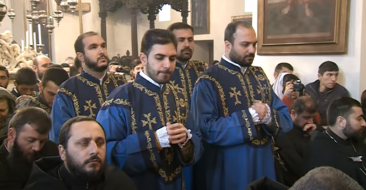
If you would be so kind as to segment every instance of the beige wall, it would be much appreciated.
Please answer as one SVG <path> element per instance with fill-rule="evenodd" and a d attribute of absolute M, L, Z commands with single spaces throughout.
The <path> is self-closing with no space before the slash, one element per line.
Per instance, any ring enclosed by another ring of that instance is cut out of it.
<path fill-rule="evenodd" d="M 10 31 L 14 30 L 12 28 L 12 23 L 10 18 L 9 20 L 9 16 L 8 18 L 7 14 L 1 23 L 0 28 L 0 33 L 1 33 L 8 30 Z M 8 10 L 12 7 L 11 2 L 12 1 L 6 0 L 5 1 L 1 1 L 8 7 Z"/>
<path fill-rule="evenodd" d="M 273 72 L 274 68 L 278 62 L 290 62 L 295 67 L 295 71 L 305 84 L 317 80 L 317 68 L 323 61 L 330 60 L 336 62 L 339 66 L 341 70 L 340 83 L 348 88 L 354 98 L 359 99 L 360 94 L 366 87 L 366 76 L 360 75 L 361 72 L 366 73 L 366 66 L 360 64 L 366 61 L 366 56 L 364 52 L 366 51 L 366 34 L 366 1 L 350 1 L 349 46 L 348 53 L 344 55 L 318 55 L 296 56 L 257 56 L 253 64 L 262 66 L 271 80 L 273 81 Z M 240 15 L 244 14 L 244 0 L 232 0 L 228 1 L 216 0 L 211 0 L 210 10 L 211 14 L 211 21 L 210 34 L 194 36 L 196 40 L 214 40 L 214 59 L 219 59 L 223 55 L 224 47 L 224 30 L 226 26 L 231 20 L 231 16 Z M 122 9 L 115 13 L 109 13 L 107 22 L 108 47 L 110 56 L 115 55 L 118 53 L 124 54 L 127 50 L 131 50 L 131 43 L 130 38 L 131 34 L 130 25 L 130 19 L 128 11 Z M 60 63 L 68 56 L 74 56 L 73 44 L 76 38 L 79 34 L 78 27 L 78 17 L 74 15 L 65 14 L 65 18 L 55 30 L 55 57 L 56 63 Z M 92 5 L 92 12 L 83 14 L 84 27 L 84 31 L 92 30 L 100 32 L 100 19 L 98 15 L 98 0 L 83 0 L 83 2 L 90 2 Z M 138 38 L 140 43 L 143 33 L 149 28 L 149 24 L 147 20 L 147 15 L 138 15 Z M 165 28 L 173 22 L 181 21 L 181 14 L 172 10 L 171 22 L 162 22 L 156 21 L 156 28 Z M 256 3 L 254 3 L 253 18 L 253 25 L 256 30 L 257 15 Z M 197 51 L 200 51 L 198 46 Z"/>

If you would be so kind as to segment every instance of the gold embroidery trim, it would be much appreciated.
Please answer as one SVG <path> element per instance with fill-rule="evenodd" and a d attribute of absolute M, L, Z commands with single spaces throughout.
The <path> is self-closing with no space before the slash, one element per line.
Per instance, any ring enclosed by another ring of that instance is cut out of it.
<path fill-rule="evenodd" d="M 254 140 L 253 139 L 253 134 L 251 129 L 251 125 L 249 120 L 245 111 L 243 109 L 242 114 L 243 119 L 244 117 L 246 128 L 247 126 L 247 129 L 250 141 Z"/>
<path fill-rule="evenodd" d="M 70 97 L 73 102 L 76 115 L 77 116 L 79 116 L 80 112 L 80 109 L 78 100 L 75 94 L 74 94 L 70 92 L 66 89 L 65 88 L 61 88 L 60 87 L 59 92 L 61 92 L 65 94 Z"/>
<path fill-rule="evenodd" d="M 225 94 L 223 90 L 223 88 L 219 82 L 217 80 L 210 76 L 206 75 L 202 75 L 199 79 L 206 79 L 214 83 L 215 83 L 215 84 L 219 91 L 219 94 L 221 101 L 224 114 L 224 118 L 225 117 L 229 116 L 229 110 L 227 106 L 226 105 L 226 101 Z M 198 79 L 197 83 L 199 81 Z"/>
<path fill-rule="evenodd" d="M 45 110 L 49 115 L 51 111 L 51 109 L 50 108 L 39 101 L 38 101 L 36 97 L 34 97 L 30 100 L 32 101 L 36 104 L 41 108 Z"/>
<path fill-rule="evenodd" d="M 180 166 L 175 169 L 172 174 L 173 175 L 167 176 L 165 171 L 160 168 L 157 164 L 156 159 L 154 152 L 152 148 L 152 144 L 151 141 L 152 141 L 150 136 L 149 131 L 145 131 L 145 135 L 147 139 L 147 149 L 149 150 L 150 154 L 150 159 L 152 162 L 154 167 L 158 172 L 160 176 L 164 178 L 165 181 L 171 181 L 178 175 L 182 172 L 182 167 Z"/>

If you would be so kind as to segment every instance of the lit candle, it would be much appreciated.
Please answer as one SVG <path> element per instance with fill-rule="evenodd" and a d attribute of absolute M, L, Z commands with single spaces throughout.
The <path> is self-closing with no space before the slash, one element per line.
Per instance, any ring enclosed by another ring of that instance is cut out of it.
<path fill-rule="evenodd" d="M 33 24 L 29 24 L 29 32 L 30 38 L 29 39 L 30 45 L 33 45 L 32 32 L 33 34 L 32 25 Z"/>
<path fill-rule="evenodd" d="M 24 40 L 21 40 L 21 45 L 22 47 L 21 52 L 24 52 Z"/>
<path fill-rule="evenodd" d="M 37 53 L 37 47 L 36 36 L 36 32 L 33 33 L 34 45 L 34 49 Z"/>
<path fill-rule="evenodd" d="M 42 39 L 41 30 L 41 26 L 42 25 L 38 24 L 38 34 L 39 38 L 38 41 L 39 39 L 39 44 L 42 44 Z"/>
<path fill-rule="evenodd" d="M 29 48 L 29 38 L 28 31 L 26 31 L 26 47 Z"/>

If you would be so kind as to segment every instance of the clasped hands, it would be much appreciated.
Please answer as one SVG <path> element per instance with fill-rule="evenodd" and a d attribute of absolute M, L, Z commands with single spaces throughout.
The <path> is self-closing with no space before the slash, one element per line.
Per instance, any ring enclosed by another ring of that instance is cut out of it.
<path fill-rule="evenodd" d="M 262 102 L 258 100 L 255 100 L 253 105 L 250 107 L 255 110 L 258 115 L 259 121 L 262 121 L 266 116 L 269 110 L 268 109 L 267 105 Z"/>
<path fill-rule="evenodd" d="M 167 131 L 168 137 L 169 135 L 169 140 L 170 144 L 184 144 L 186 141 L 188 137 L 187 130 L 181 123 L 177 123 L 173 124 L 167 123 L 166 129 Z"/>

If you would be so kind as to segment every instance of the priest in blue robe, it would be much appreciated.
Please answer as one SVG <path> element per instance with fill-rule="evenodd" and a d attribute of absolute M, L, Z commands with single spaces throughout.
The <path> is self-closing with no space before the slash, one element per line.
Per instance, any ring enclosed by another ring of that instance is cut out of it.
<path fill-rule="evenodd" d="M 265 176 L 276 180 L 273 153 L 272 155 L 271 141 L 272 137 L 281 133 L 287 132 L 292 129 L 292 122 L 287 108 L 273 92 L 269 81 L 261 67 L 251 66 L 256 50 L 257 41 L 255 32 L 251 25 L 242 21 L 236 21 L 228 25 L 225 31 L 225 53 L 222 58 L 220 64 L 213 66 L 204 72 L 198 80 L 193 92 L 191 108 L 197 125 L 200 127 L 205 150 L 201 159 L 196 165 L 199 169 L 197 181 L 199 190 L 243 190 L 252 182 Z"/>
<path fill-rule="evenodd" d="M 192 57 L 194 49 L 194 37 L 193 28 L 189 25 L 185 23 L 178 22 L 173 24 L 169 26 L 168 30 L 174 33 L 177 39 L 178 46 L 177 47 L 177 60 L 175 69 L 173 74 L 170 80 L 173 85 L 183 88 L 190 100 L 194 86 L 199 76 L 205 71 L 206 67 L 205 63 L 201 61 L 194 60 L 190 60 Z"/>
<path fill-rule="evenodd" d="M 106 133 L 107 149 L 107 160 L 109 164 L 113 164 L 124 170 L 134 181 L 139 190 L 143 190 L 147 189 L 152 190 L 185 190 L 185 182 L 182 172 L 182 167 L 189 166 L 198 161 L 203 151 L 201 141 L 200 129 L 194 125 L 193 117 L 189 116 L 188 111 L 188 100 L 186 94 L 182 89 L 172 85 L 168 82 L 174 70 L 176 57 L 176 40 L 174 34 L 167 30 L 155 29 L 146 32 L 142 41 L 140 58 L 144 67 L 143 71 L 140 71 L 135 80 L 118 88 L 111 94 L 98 113 L 97 120 L 104 128 Z"/>
<path fill-rule="evenodd" d="M 52 129 L 50 133 L 50 139 L 54 142 L 58 142 L 59 131 L 64 122 L 76 116 L 82 115 L 85 116 L 96 117 L 101 106 L 112 91 L 117 87 L 127 82 L 126 81 L 125 76 L 121 75 L 107 73 L 109 61 L 105 42 L 101 36 L 94 32 L 87 32 L 78 37 L 74 45 L 77 56 L 81 63 L 83 69 L 81 74 L 70 78 L 61 85 L 54 101 L 51 113 L 52 123 Z"/>
<path fill-rule="evenodd" d="M 171 84 L 178 87 L 182 88 L 187 95 L 189 104 L 190 104 L 191 97 L 194 86 L 199 76 L 205 71 L 206 67 L 202 61 L 190 60 L 192 57 L 194 49 L 194 36 L 193 29 L 190 25 L 180 22 L 171 24 L 168 28 L 169 31 L 173 32 L 177 40 L 177 54 L 175 68 L 174 72 L 170 80 Z M 185 167 L 183 171 L 186 186 L 186 190 L 192 190 L 192 167 Z"/>

